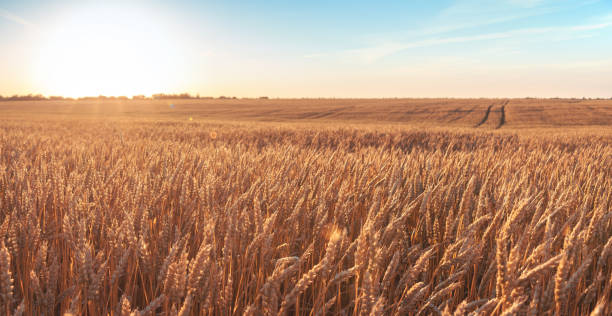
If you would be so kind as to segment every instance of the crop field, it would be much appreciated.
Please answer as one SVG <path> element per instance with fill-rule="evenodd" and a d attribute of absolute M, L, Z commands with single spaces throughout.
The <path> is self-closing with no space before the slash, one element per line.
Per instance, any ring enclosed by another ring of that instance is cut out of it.
<path fill-rule="evenodd" d="M 343 99 L 237 100 L 116 100 L 0 102 L 0 307 L 5 315 L 517 315 L 612 315 L 612 100 L 499 99 Z"/>
<path fill-rule="evenodd" d="M 480 129 L 552 127 L 595 127 L 612 126 L 612 100 L 550 99 L 338 99 L 269 99 L 265 100 L 243 99 L 192 99 L 180 100 L 103 100 L 0 102 L 0 115 L 5 118 L 35 117 L 76 119 L 81 118 L 93 118 L 173 120 L 184 121 L 190 117 L 197 121 L 210 120 L 241 121 L 304 122 L 334 122 L 336 126 L 342 123 L 392 123 L 424 126 L 455 127 L 482 127 Z M 502 112 L 505 119 L 502 123 Z"/>

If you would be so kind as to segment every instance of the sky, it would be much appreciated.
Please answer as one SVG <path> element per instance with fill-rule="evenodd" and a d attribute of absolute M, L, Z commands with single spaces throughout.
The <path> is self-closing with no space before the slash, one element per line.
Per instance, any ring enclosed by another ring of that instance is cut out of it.
<path fill-rule="evenodd" d="M 138 1 L 0 0 L 0 95 L 37 93 L 78 97 L 89 95 L 126 95 L 187 92 L 204 96 L 278 97 L 612 97 L 612 1 L 526 0 L 382 1 L 281 1 L 277 0 L 259 1 Z"/>

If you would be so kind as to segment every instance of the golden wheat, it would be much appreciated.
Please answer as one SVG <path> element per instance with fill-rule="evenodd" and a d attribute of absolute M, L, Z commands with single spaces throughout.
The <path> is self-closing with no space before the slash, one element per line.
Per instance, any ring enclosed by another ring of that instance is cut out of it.
<path fill-rule="evenodd" d="M 609 315 L 612 311 L 610 282 L 612 277 L 612 137 L 585 133 L 538 135 L 532 133 L 369 125 L 328 127 L 317 125 L 137 120 L 72 119 L 1 120 L 0 128 L 0 301 L 4 314 L 72 315 L 323 315 L 327 314 L 416 315 L 512 315 L 516 314 Z"/>

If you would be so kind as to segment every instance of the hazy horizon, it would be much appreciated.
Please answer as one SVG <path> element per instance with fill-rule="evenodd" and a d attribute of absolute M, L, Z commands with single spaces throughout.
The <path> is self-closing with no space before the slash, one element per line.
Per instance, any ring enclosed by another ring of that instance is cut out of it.
<path fill-rule="evenodd" d="M 291 3 L 276 1 L 225 2 L 221 3 L 190 1 L 141 1 L 97 3 L 93 1 L 0 1 L 0 89 L 0 95 L 37 93 L 73 97 L 105 95 L 150 95 L 156 93 L 186 93 L 213 96 L 292 98 L 445 98 L 521 98 L 525 97 L 610 98 L 612 88 L 612 3 L 604 1 L 556 1 L 534 0 L 414 2 L 389 1 L 374 4 L 358 1 Z"/>

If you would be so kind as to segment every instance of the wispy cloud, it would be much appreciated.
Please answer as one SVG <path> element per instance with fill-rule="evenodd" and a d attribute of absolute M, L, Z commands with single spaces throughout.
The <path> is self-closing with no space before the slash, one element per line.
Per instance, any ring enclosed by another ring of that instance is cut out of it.
<path fill-rule="evenodd" d="M 512 36 L 516 32 L 502 32 L 498 33 L 494 33 L 469 36 L 463 36 L 440 38 L 429 39 L 410 42 L 398 43 L 387 43 L 376 46 L 362 48 L 344 51 L 343 55 L 351 56 L 355 59 L 367 62 L 373 62 L 389 55 L 391 55 L 407 49 L 425 47 L 445 44 L 470 42 L 506 38 Z"/>
<path fill-rule="evenodd" d="M 531 10 L 528 12 L 513 14 L 506 14 L 502 16 L 489 16 L 483 19 L 469 21 L 445 23 L 441 23 L 437 20 L 430 26 L 426 26 L 420 29 L 415 30 L 376 34 L 372 34 L 369 36 L 374 38 L 373 42 L 381 42 L 380 38 L 387 38 L 391 37 L 400 38 L 419 37 L 441 35 L 446 34 L 489 26 L 542 15 L 552 12 L 552 10 Z M 440 20 L 445 20 L 445 18 L 441 18 Z"/>
<path fill-rule="evenodd" d="M 416 29 L 367 35 L 362 48 L 330 52 L 314 52 L 303 57 L 308 58 L 317 58 L 336 57 L 356 61 L 370 63 L 385 57 L 408 49 L 456 43 L 462 43 L 502 39 L 522 36 L 526 37 L 546 33 L 558 32 L 554 38 L 583 38 L 591 36 L 585 32 L 606 28 L 612 26 L 612 16 L 608 16 L 590 24 L 561 27 L 557 26 L 517 29 L 513 30 L 472 35 L 460 35 L 464 33 L 477 31 L 495 25 L 499 26 L 508 22 L 548 15 L 561 11 L 565 11 L 569 8 L 575 9 L 600 2 L 600 0 L 588 0 L 577 3 L 569 3 L 565 1 L 537 0 L 506 0 L 500 1 L 474 0 L 457 0 L 444 9 L 426 24 Z"/>
<path fill-rule="evenodd" d="M 610 22 L 605 22 L 597 24 L 583 25 L 571 27 L 570 30 L 577 31 L 586 31 L 600 29 L 606 28 L 612 26 L 612 21 L 608 21 Z"/>
<path fill-rule="evenodd" d="M 476 1 L 460 1 L 440 12 L 435 18 L 430 21 L 429 25 L 424 25 L 420 30 L 412 30 L 405 32 L 399 32 L 380 34 L 378 36 L 388 37 L 389 35 L 400 36 L 417 36 L 436 35 L 477 28 L 510 22 L 527 18 L 531 18 L 552 13 L 559 9 L 552 7 L 545 7 L 531 8 L 528 10 L 517 10 L 510 8 L 507 10 L 501 10 L 497 7 L 493 8 L 489 5 L 484 5 Z M 475 13 L 478 17 L 474 18 Z"/>
<path fill-rule="evenodd" d="M 528 28 L 518 29 L 501 32 L 495 32 L 475 35 L 446 37 L 404 42 L 387 42 L 372 46 L 339 52 L 339 57 L 348 58 L 362 62 L 371 63 L 390 55 L 409 49 L 456 43 L 465 43 L 482 41 L 506 39 L 511 38 L 556 33 L 564 34 L 584 32 L 612 27 L 612 21 L 602 23 L 559 27 L 550 27 Z M 323 54 L 314 54 L 310 57 L 319 57 L 324 56 Z"/>
<path fill-rule="evenodd" d="M 35 25 L 27 20 L 8 11 L 1 9 L 0 10 L 0 17 L 18 24 L 20 24 L 27 27 L 35 27 Z"/>
<path fill-rule="evenodd" d="M 508 3 L 519 6 L 529 8 L 535 7 L 544 3 L 546 1 L 544 0 L 508 0 Z"/>
<path fill-rule="evenodd" d="M 534 17 L 547 15 L 566 10 L 570 8 L 573 10 L 594 4 L 601 0 L 587 0 L 569 5 L 563 1 L 537 0 L 511 0 L 497 1 L 475 0 L 458 0 L 440 12 L 433 21 L 431 26 L 419 31 L 420 34 L 440 34 L 504 23 Z"/>

